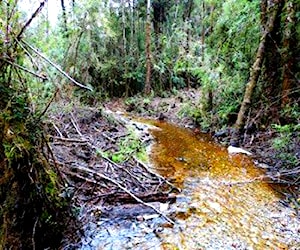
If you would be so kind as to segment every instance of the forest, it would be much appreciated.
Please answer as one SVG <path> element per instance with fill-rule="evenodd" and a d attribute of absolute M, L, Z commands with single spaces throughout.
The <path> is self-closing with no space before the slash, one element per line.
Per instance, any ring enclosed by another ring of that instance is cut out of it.
<path fill-rule="evenodd" d="M 85 248 L 80 241 L 85 233 L 77 233 L 89 223 L 88 214 L 106 216 L 106 210 L 95 210 L 95 204 L 108 204 L 114 214 L 114 205 L 137 203 L 142 206 L 134 209 L 134 216 L 139 208 L 142 215 L 148 208 L 175 227 L 177 216 L 167 216 L 150 202 L 175 203 L 176 197 L 184 188 L 184 182 L 179 175 L 170 176 L 169 170 L 155 172 L 147 162 L 153 160 L 163 169 L 168 165 L 177 170 L 177 163 L 181 166 L 206 166 L 202 158 L 200 163 L 189 148 L 191 155 L 168 155 L 168 163 L 154 152 L 152 158 L 146 147 L 158 140 L 161 144 L 169 142 L 166 148 L 172 147 L 171 135 L 166 139 L 150 126 L 156 126 L 184 137 L 183 128 L 201 141 L 207 138 L 217 144 L 220 152 L 229 146 L 239 147 L 251 152 L 251 159 L 262 174 L 261 182 L 268 183 L 279 193 L 286 206 L 295 211 L 295 230 L 300 230 L 300 100 L 300 3 L 296 0 L 109 0 L 45 0 L 37 1 L 15 0 L 0 0 L 0 196 L 1 204 L 0 249 L 99 249 L 95 247 Z M 286 242 L 284 238 L 280 244 L 265 248 L 254 241 L 248 244 L 256 249 L 299 249 L 300 241 Z M 163 243 L 158 249 L 212 249 L 206 245 L 182 247 Z M 204 153 L 208 166 L 219 164 L 209 160 L 212 155 Z M 185 146 L 198 144 L 193 138 Z M 178 127 L 178 131 L 168 126 L 169 122 Z M 245 165 L 248 158 L 237 159 Z M 142 247 L 129 247 L 124 249 L 147 249 Z M 183 153 L 180 145 L 173 150 Z M 257 181 L 260 175 L 253 177 Z M 116 212 L 115 217 L 123 213 Z"/>

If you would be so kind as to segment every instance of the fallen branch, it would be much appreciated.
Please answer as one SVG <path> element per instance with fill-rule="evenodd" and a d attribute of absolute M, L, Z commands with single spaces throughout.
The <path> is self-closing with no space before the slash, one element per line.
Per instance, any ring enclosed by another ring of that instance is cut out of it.
<path fill-rule="evenodd" d="M 176 223 L 168 217 L 152 205 L 145 202 L 138 197 L 130 191 L 115 180 L 105 175 L 94 171 L 88 168 L 81 166 L 79 166 L 75 168 L 78 170 L 79 170 L 92 174 L 93 176 L 97 176 L 112 183 L 122 190 L 128 194 L 134 199 L 145 206 L 152 208 L 152 209 L 164 218 L 170 223 L 174 225 Z"/>
<path fill-rule="evenodd" d="M 179 191 L 177 192 L 181 192 L 181 189 L 175 186 L 165 178 L 160 175 L 149 169 L 150 168 L 145 165 L 147 164 L 145 164 L 139 160 L 135 157 L 132 158 L 147 171 L 151 174 L 162 180 L 173 188 L 173 189 Z"/>
<path fill-rule="evenodd" d="M 38 55 L 41 57 L 51 65 L 62 74 L 73 83 L 78 86 L 82 88 L 87 89 L 91 91 L 93 91 L 92 87 L 86 86 L 78 82 L 74 79 L 71 77 L 57 65 L 50 60 L 36 49 L 30 45 L 26 42 L 22 40 L 20 41 L 23 43 L 27 46 L 32 50 Z"/>
<path fill-rule="evenodd" d="M 43 81 L 47 80 L 47 77 L 43 75 L 40 75 L 24 67 L 14 63 L 5 59 L 1 58 L 1 60 L 12 65 L 13 66 L 22 70 L 35 76 L 43 80 Z"/>
<path fill-rule="evenodd" d="M 163 202 L 161 203 L 169 202 L 174 203 L 176 200 L 176 196 L 173 194 L 166 193 L 160 192 L 153 192 L 155 193 L 137 194 L 136 196 L 141 199 L 145 202 Z M 131 195 L 122 193 L 117 193 L 113 192 L 115 193 L 110 193 L 102 195 L 101 196 L 105 201 L 109 203 L 122 202 L 127 204 L 130 203 L 136 203 L 136 201 Z M 99 196 L 98 196 L 94 198 L 99 198 Z"/>
<path fill-rule="evenodd" d="M 73 143 L 81 143 L 85 144 L 89 142 L 86 140 L 82 140 L 70 138 L 58 137 L 54 136 L 50 136 L 50 138 L 53 138 L 55 140 L 68 142 Z M 60 134 L 62 135 L 61 132 Z"/>

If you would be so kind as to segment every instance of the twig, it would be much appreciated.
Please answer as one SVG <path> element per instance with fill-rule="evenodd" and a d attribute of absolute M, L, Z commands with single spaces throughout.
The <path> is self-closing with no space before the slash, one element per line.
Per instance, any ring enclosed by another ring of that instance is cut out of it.
<path fill-rule="evenodd" d="M 14 63 L 3 58 L 1 58 L 1 60 L 10 64 L 13 66 L 18 68 L 37 77 L 43 80 L 47 80 L 47 77 L 42 75 L 40 75 L 24 67 Z"/>
<path fill-rule="evenodd" d="M 247 184 L 259 181 L 266 181 L 267 178 L 270 178 L 270 176 L 261 175 L 261 176 L 256 177 L 249 180 L 242 181 L 230 182 L 223 182 L 222 180 L 221 184 L 228 186 L 234 185 Z"/>
<path fill-rule="evenodd" d="M 83 176 L 77 173 L 75 173 L 70 171 L 64 170 L 65 173 L 68 174 L 72 175 L 76 177 L 85 181 L 86 182 L 94 184 L 98 184 L 99 183 L 95 180 L 93 180 L 89 178 Z"/>
<path fill-rule="evenodd" d="M 25 24 L 22 28 L 18 35 L 17 34 L 16 40 L 19 40 L 27 27 L 28 27 L 33 20 L 39 13 L 42 9 L 47 1 L 48 0 L 44 0 L 44 1 L 40 3 L 40 5 L 36 10 L 31 17 Z"/>
<path fill-rule="evenodd" d="M 170 182 L 167 179 L 151 170 L 142 162 L 135 157 L 132 158 L 147 171 L 151 174 L 155 176 L 159 179 L 161 179 L 169 185 L 174 189 L 178 191 L 179 192 L 181 192 L 181 189 L 175 186 Z"/>
<path fill-rule="evenodd" d="M 62 138 L 63 138 L 63 134 L 62 134 L 57 126 L 52 122 L 52 124 L 55 129 L 60 136 Z M 52 138 L 58 139 L 58 137 L 54 137 Z"/>
<path fill-rule="evenodd" d="M 108 181 L 112 183 L 125 192 L 135 199 L 138 202 L 146 206 L 151 208 L 156 212 L 159 214 L 169 222 L 174 225 L 175 223 L 174 221 L 169 218 L 164 214 L 152 205 L 145 202 L 139 198 L 134 194 L 115 180 L 105 175 L 94 171 L 88 168 L 82 166 L 78 166 L 77 169 L 84 171 L 91 174 L 95 176 L 97 176 Z"/>
<path fill-rule="evenodd" d="M 39 115 L 37 120 L 41 120 L 40 119 L 47 111 L 54 99 L 59 90 L 58 87 L 50 100 L 41 114 Z"/>
<path fill-rule="evenodd" d="M 91 91 L 93 91 L 92 87 L 86 86 L 78 82 L 74 79 L 71 77 L 57 65 L 50 60 L 36 49 L 30 45 L 26 42 L 22 40 L 21 42 L 23 43 L 36 53 L 38 55 L 41 57 L 51 65 L 62 74 L 68 79 L 76 85 L 82 88 L 87 89 Z"/>
<path fill-rule="evenodd" d="M 110 137 L 103 132 L 100 134 L 105 138 L 109 140 L 114 143 L 117 141 L 115 139 Z M 99 133 L 101 131 L 95 128 L 95 131 L 96 129 Z"/>
<path fill-rule="evenodd" d="M 35 241 L 34 237 L 35 239 L 36 227 L 36 226 L 38 222 L 38 217 L 35 222 L 33 227 L 32 238 L 32 249 L 35 250 L 36 248 Z"/>
<path fill-rule="evenodd" d="M 75 121 L 75 118 L 72 112 L 71 115 L 71 121 L 78 134 L 82 137 L 83 136 L 79 129 L 78 123 Z"/>

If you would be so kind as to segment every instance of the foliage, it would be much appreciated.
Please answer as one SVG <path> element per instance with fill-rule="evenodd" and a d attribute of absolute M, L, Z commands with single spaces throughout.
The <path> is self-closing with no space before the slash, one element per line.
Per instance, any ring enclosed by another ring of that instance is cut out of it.
<path fill-rule="evenodd" d="M 300 160 L 299 156 L 295 155 L 294 150 L 295 145 L 296 147 L 296 143 L 299 143 L 300 135 L 299 137 L 300 131 L 300 126 L 299 124 L 295 125 L 290 124 L 286 125 L 282 125 L 274 124 L 272 126 L 277 132 L 279 134 L 277 138 L 272 139 L 272 145 L 274 149 L 279 153 L 277 155 L 278 159 L 283 163 L 281 164 L 283 168 L 293 168 L 299 166 L 300 162 Z"/>
<path fill-rule="evenodd" d="M 128 134 L 120 140 L 118 141 L 117 145 L 117 149 L 112 151 L 108 151 L 102 152 L 98 149 L 97 153 L 111 159 L 113 162 L 118 163 L 122 163 L 129 160 L 132 157 L 136 157 L 142 161 L 146 161 L 147 160 L 147 156 L 145 147 L 140 139 L 137 134 L 129 129 Z"/>
<path fill-rule="evenodd" d="M 7 16 L 6 21 L 0 19 L 0 43 L 4 46 L 0 46 L 0 91 L 1 95 L 0 108 L 0 155 L 1 165 L 0 170 L 1 174 L 0 183 L 0 199 L 2 203 L 0 214 L 1 221 L 0 230 L 0 244 L 3 249 L 9 248 L 22 249 L 57 247 L 61 238 L 61 234 L 64 227 L 62 216 L 66 219 L 67 207 L 65 201 L 59 197 L 60 191 L 59 185 L 60 181 L 57 170 L 49 164 L 49 157 L 51 153 L 43 135 L 42 123 L 40 115 L 34 112 L 34 107 L 29 93 L 30 79 L 26 73 L 36 71 L 33 65 L 29 66 L 24 47 L 15 39 L 21 30 L 19 18 L 20 14 L 16 8 L 15 1 L 10 1 L 6 4 L 0 2 L 0 17 Z"/>
<path fill-rule="evenodd" d="M 207 109 L 208 102 L 212 102 L 212 109 L 215 110 L 214 114 L 208 124 L 213 124 L 221 127 L 226 124 L 231 125 L 233 122 L 230 117 L 234 117 L 238 111 L 239 105 L 242 99 L 244 87 L 247 82 L 249 75 L 249 71 L 257 46 L 259 39 L 259 7 L 257 1 L 238 1 L 233 0 L 229 1 L 225 1 L 214 9 L 210 16 L 213 28 L 211 33 L 206 40 L 207 44 L 204 62 L 201 67 L 195 69 L 195 73 L 201 82 L 202 86 L 203 95 L 206 96 L 211 92 L 212 96 L 203 100 L 203 112 L 212 112 Z"/>

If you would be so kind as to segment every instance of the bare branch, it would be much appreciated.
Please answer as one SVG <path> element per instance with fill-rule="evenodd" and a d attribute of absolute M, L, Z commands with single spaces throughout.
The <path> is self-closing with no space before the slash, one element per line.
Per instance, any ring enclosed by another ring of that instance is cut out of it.
<path fill-rule="evenodd" d="M 1 58 L 1 60 L 6 62 L 12 65 L 13 66 L 18 68 L 37 77 L 43 80 L 47 80 L 47 77 L 43 75 L 40 75 L 24 67 L 14 63 L 5 59 Z"/>
<path fill-rule="evenodd" d="M 46 61 L 57 70 L 73 83 L 78 86 L 82 88 L 87 89 L 91 91 L 93 91 L 92 87 L 86 86 L 78 82 L 67 74 L 66 72 L 61 69 L 60 68 L 59 66 L 54 63 L 49 59 L 41 53 L 36 49 L 30 45 L 26 42 L 22 40 L 21 41 L 22 43 L 27 46 Z"/>
<path fill-rule="evenodd" d="M 40 5 L 36 10 L 31 17 L 25 24 L 22 28 L 18 35 L 17 34 L 16 40 L 20 40 L 20 39 L 22 35 L 26 29 L 37 15 L 39 14 L 47 1 L 48 0 L 44 0 L 44 1 L 40 3 Z"/>
<path fill-rule="evenodd" d="M 108 181 L 112 183 L 122 190 L 128 194 L 138 202 L 146 206 L 151 208 L 156 212 L 166 219 L 167 221 L 173 225 L 176 223 L 168 217 L 152 205 L 148 203 L 145 202 L 138 197 L 117 181 L 105 175 L 92 170 L 92 169 L 81 166 L 77 166 L 76 169 L 79 170 L 92 174 L 93 176 L 97 176 Z"/>

